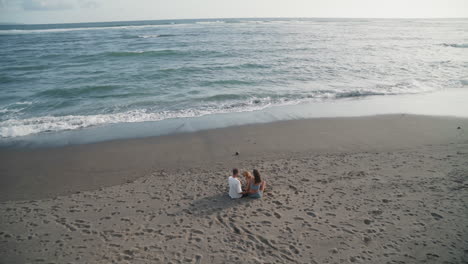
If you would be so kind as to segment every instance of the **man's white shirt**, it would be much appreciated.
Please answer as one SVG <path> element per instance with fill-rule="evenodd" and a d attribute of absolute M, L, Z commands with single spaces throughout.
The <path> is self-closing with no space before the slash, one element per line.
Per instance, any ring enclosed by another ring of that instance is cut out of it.
<path fill-rule="evenodd" d="M 229 196 L 233 199 L 241 198 L 242 196 L 241 192 L 242 192 L 241 184 L 239 180 L 238 179 L 231 176 L 230 176 L 228 180 L 229 186 Z"/>

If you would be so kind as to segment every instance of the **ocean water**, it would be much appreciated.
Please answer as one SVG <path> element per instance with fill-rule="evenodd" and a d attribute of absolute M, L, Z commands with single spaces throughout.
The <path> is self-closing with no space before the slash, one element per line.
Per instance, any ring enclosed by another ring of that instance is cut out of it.
<path fill-rule="evenodd" d="M 277 106 L 334 102 L 369 97 L 388 97 L 398 95 L 434 93 L 445 89 L 468 89 L 468 19 L 400 20 L 378 19 L 292 19 L 240 19 L 149 21 L 40 25 L 0 25 L 0 138 L 8 139 L 126 123 L 155 122 L 175 119 L 255 111 Z"/>

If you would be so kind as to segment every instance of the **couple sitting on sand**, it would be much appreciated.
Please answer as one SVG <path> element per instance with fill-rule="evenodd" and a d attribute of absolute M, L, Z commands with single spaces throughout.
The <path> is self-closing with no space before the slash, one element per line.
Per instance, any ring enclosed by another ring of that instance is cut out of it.
<path fill-rule="evenodd" d="M 242 174 L 245 179 L 245 191 L 242 191 L 241 183 L 239 179 L 239 171 L 235 168 L 233 171 L 233 176 L 230 176 L 228 180 L 229 186 L 229 195 L 232 199 L 236 199 L 244 197 L 257 198 L 261 198 L 266 185 L 266 182 L 261 179 L 260 174 L 255 168 L 253 171 L 253 175 L 249 172 L 245 170 Z"/>

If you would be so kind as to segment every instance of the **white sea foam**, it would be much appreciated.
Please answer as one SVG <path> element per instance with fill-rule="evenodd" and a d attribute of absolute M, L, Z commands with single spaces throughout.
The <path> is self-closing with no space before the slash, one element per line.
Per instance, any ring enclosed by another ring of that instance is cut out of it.
<path fill-rule="evenodd" d="M 144 109 L 108 114 L 86 115 L 46 116 L 24 119 L 10 119 L 0 123 L 0 137 L 6 138 L 17 137 L 46 132 L 73 130 L 108 124 L 145 122 L 152 121 L 158 121 L 175 118 L 189 118 L 198 117 L 211 114 L 219 114 L 241 112 L 258 111 L 273 106 L 280 106 L 300 104 L 315 101 L 332 100 L 338 98 L 349 98 L 382 95 L 408 94 L 426 92 L 434 89 L 422 88 L 416 91 L 408 91 L 406 86 L 411 85 L 403 82 L 402 84 L 394 85 L 373 90 L 359 89 L 335 91 L 320 90 L 292 98 L 285 97 L 275 98 L 267 97 L 259 98 L 255 97 L 247 100 L 237 100 L 221 102 L 215 102 L 211 104 L 204 105 L 194 109 L 189 109 L 174 111 L 164 111 L 154 112 Z"/>
<path fill-rule="evenodd" d="M 205 25 L 216 24 L 222 24 L 226 23 L 226 21 L 222 21 L 219 20 L 215 21 L 199 21 L 195 23 L 198 24 Z"/>
<path fill-rule="evenodd" d="M 269 99 L 262 101 L 255 99 L 245 103 L 224 104 L 219 107 L 208 107 L 192 110 L 168 111 L 154 112 L 150 112 L 146 110 L 134 110 L 125 112 L 110 114 L 85 115 L 48 116 L 24 119 L 12 119 L 0 122 L 0 137 L 7 138 L 24 136 L 44 132 L 48 132 L 72 130 L 107 124 L 144 122 L 153 121 L 157 121 L 174 118 L 184 118 L 197 117 L 211 114 L 215 114 L 261 110 L 271 105 Z"/>
<path fill-rule="evenodd" d="M 193 109 L 174 111 L 169 111 L 151 112 L 145 109 L 135 110 L 110 114 L 84 115 L 50 116 L 46 116 L 24 119 L 12 119 L 0 122 L 0 137 L 5 138 L 20 137 L 45 132 L 51 132 L 73 130 L 108 124 L 148 122 L 151 121 L 158 121 L 175 118 L 189 118 L 198 117 L 211 114 L 220 114 L 240 112 L 248 112 L 261 110 L 273 106 L 288 105 L 297 104 L 314 100 L 318 100 L 321 98 L 309 98 L 289 99 L 285 98 L 273 99 L 269 97 L 263 98 L 254 98 L 244 101 L 234 101 L 218 104 L 214 104 L 202 106 L 198 109 Z M 330 95 L 323 94 L 322 99 Z"/>
<path fill-rule="evenodd" d="M 0 109 L 0 114 L 15 113 L 21 112 L 23 110 L 29 105 L 30 105 L 34 102 L 28 101 L 23 101 L 21 102 L 17 102 L 4 106 L 4 108 Z"/>
<path fill-rule="evenodd" d="M 0 113 L 4 114 L 7 113 L 17 113 L 24 109 L 24 108 L 11 109 L 7 108 L 2 108 L 1 110 L 0 108 Z"/>
<path fill-rule="evenodd" d="M 34 102 L 28 101 L 23 101 L 21 102 L 17 102 L 13 104 L 20 105 L 30 105 Z"/>
<path fill-rule="evenodd" d="M 173 37 L 177 35 L 167 34 L 149 34 L 147 35 L 138 35 L 139 38 L 153 38 L 168 37 Z"/>
<path fill-rule="evenodd" d="M 161 36 L 156 34 L 155 34 L 153 35 L 140 35 L 137 37 L 142 38 L 156 38 Z"/>

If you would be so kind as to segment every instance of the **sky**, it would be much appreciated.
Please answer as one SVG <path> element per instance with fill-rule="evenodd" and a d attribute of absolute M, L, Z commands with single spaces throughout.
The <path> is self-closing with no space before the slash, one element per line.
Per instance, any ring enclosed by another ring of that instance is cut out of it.
<path fill-rule="evenodd" d="M 202 18 L 238 18 L 261 17 L 317 17 L 374 18 L 443 18 L 468 17 L 468 0 L 0 0 L 0 22 L 22 23 L 26 24 L 92 22 L 111 21 L 144 20 L 173 19 Z"/>

